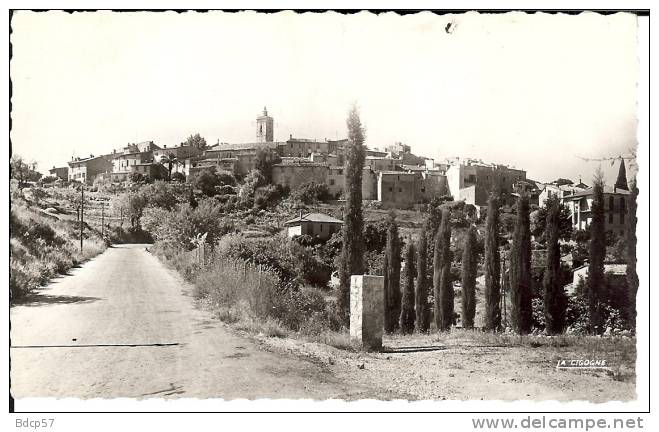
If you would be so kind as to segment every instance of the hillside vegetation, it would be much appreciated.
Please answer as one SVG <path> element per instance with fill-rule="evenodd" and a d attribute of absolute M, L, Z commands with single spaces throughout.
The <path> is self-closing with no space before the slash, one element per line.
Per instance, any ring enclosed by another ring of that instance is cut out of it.
<path fill-rule="evenodd" d="M 26 199 L 22 191 L 13 190 L 11 199 L 10 222 L 10 296 L 12 302 L 17 301 L 32 293 L 58 274 L 65 274 L 71 268 L 82 262 L 99 254 L 107 247 L 98 232 L 86 225 L 84 235 L 84 251 L 80 253 L 80 231 L 79 222 L 48 214 L 32 200 Z"/>

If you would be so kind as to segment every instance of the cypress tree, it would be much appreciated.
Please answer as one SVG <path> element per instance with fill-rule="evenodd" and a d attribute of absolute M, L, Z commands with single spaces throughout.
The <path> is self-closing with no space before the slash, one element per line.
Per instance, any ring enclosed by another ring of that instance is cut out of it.
<path fill-rule="evenodd" d="M 440 290 L 441 282 L 442 260 L 442 246 L 441 231 L 439 228 L 434 235 L 433 262 L 433 319 L 437 329 L 441 329 L 440 310 Z"/>
<path fill-rule="evenodd" d="M 499 330 L 501 323 L 500 294 L 500 267 L 499 244 L 499 210 L 497 198 L 491 195 L 488 201 L 488 205 L 486 225 L 485 252 L 485 329 L 493 331 Z"/>
<path fill-rule="evenodd" d="M 450 273 L 452 258 L 452 253 L 450 249 L 451 230 L 450 219 L 450 211 L 446 208 L 442 214 L 442 219 L 440 227 L 441 249 L 441 268 L 439 294 L 439 324 L 438 329 L 442 331 L 449 331 L 453 323 L 454 309 L 454 292 Z"/>
<path fill-rule="evenodd" d="M 590 225 L 589 262 L 587 285 L 589 324 L 591 333 L 600 334 L 603 332 L 603 328 L 602 299 L 604 287 L 604 262 L 606 251 L 605 222 L 603 189 L 604 185 L 602 172 L 599 168 L 594 178 L 593 191 L 593 200 L 591 210 L 592 217 Z"/>
<path fill-rule="evenodd" d="M 462 277 L 461 281 L 462 291 L 462 299 L 461 303 L 462 309 L 462 322 L 463 328 L 473 328 L 474 324 L 475 310 L 475 293 L 476 279 L 478 264 L 478 256 L 476 248 L 476 228 L 472 225 L 468 230 L 466 235 L 462 259 Z"/>
<path fill-rule="evenodd" d="M 511 291 L 512 319 L 513 327 L 518 334 L 526 334 L 531 331 L 532 321 L 531 263 L 531 241 L 529 211 L 529 200 L 527 194 L 520 194 L 517 203 L 517 215 L 511 250 L 510 263 L 510 283 Z"/>
<path fill-rule="evenodd" d="M 636 269 L 637 259 L 636 251 L 637 243 L 636 229 L 637 225 L 637 198 L 639 193 L 635 179 L 632 179 L 630 183 L 631 191 L 627 232 L 627 240 L 626 244 L 627 248 L 627 279 L 629 299 L 628 304 L 628 321 L 632 329 L 635 329 L 636 323 L 636 300 L 639 282 Z"/>
<path fill-rule="evenodd" d="M 403 279 L 403 291 L 401 305 L 400 321 L 399 323 L 402 333 L 408 334 L 413 332 L 415 327 L 415 288 L 414 284 L 415 270 L 415 249 L 414 245 L 410 239 L 405 249 L 405 269 Z"/>
<path fill-rule="evenodd" d="M 561 278 L 559 237 L 560 235 L 560 226 L 559 228 L 561 210 L 558 198 L 555 196 L 549 198 L 547 202 L 547 210 L 545 234 L 547 245 L 547 259 L 543 283 L 543 293 L 545 324 L 546 331 L 550 334 L 559 334 L 563 331 L 565 324 L 565 315 L 567 303 L 566 295 Z"/>
<path fill-rule="evenodd" d="M 427 332 L 429 328 L 428 286 L 427 269 L 427 224 L 424 224 L 420 233 L 417 249 L 417 258 L 416 267 L 417 273 L 415 299 L 416 330 L 420 332 Z"/>
<path fill-rule="evenodd" d="M 389 216 L 385 254 L 385 266 L 384 271 L 385 275 L 384 298 L 384 312 L 385 310 L 384 325 L 385 331 L 390 333 L 397 330 L 400 313 L 401 302 L 400 281 L 401 261 L 400 252 L 400 240 L 394 214 L 392 211 Z"/>
<path fill-rule="evenodd" d="M 352 106 L 347 119 L 348 137 L 349 142 L 347 152 L 345 183 L 347 202 L 346 214 L 342 232 L 343 236 L 342 249 L 339 271 L 339 292 L 337 304 L 342 319 L 345 324 L 349 323 L 350 301 L 350 281 L 351 275 L 363 274 L 364 269 L 363 260 L 364 249 L 363 244 L 363 229 L 364 223 L 362 209 L 362 173 L 365 160 L 364 138 L 365 134 L 356 105 Z"/>

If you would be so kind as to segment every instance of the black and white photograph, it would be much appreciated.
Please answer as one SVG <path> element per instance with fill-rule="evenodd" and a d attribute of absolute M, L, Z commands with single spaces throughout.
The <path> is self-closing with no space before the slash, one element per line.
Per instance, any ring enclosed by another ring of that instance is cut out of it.
<path fill-rule="evenodd" d="M 646 428 L 641 418 L 623 413 L 649 411 L 650 344 L 649 177 L 649 11 L 303 11 L 287 10 L 133 11 L 9 10 L 9 58 L 8 301 L 9 412 L 40 412 L 261 411 L 518 411 L 623 412 L 592 428 Z M 475 430 L 517 428 L 481 414 L 468 424 Z M 563 430 L 589 430 L 585 419 L 564 425 Z"/>

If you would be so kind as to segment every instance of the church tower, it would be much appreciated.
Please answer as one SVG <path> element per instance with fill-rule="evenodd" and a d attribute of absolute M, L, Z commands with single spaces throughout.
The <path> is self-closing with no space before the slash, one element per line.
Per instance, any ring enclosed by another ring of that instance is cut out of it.
<path fill-rule="evenodd" d="M 274 121 L 272 117 L 268 116 L 267 109 L 268 108 L 264 107 L 262 115 L 257 117 L 257 130 L 256 132 L 257 142 L 273 142 L 274 138 L 273 129 Z"/>
<path fill-rule="evenodd" d="M 618 189 L 629 190 L 627 180 L 626 174 L 626 170 L 623 157 L 621 158 L 618 176 L 615 184 L 615 188 Z"/>

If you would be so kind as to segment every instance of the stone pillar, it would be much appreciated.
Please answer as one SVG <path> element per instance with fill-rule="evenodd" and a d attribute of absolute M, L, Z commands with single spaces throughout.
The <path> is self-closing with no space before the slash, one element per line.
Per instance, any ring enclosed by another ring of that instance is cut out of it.
<path fill-rule="evenodd" d="M 362 347 L 372 350 L 378 350 L 382 348 L 382 341 L 384 318 L 384 279 L 382 276 L 360 275 L 351 275 L 350 300 L 350 336 L 352 342 Z"/>

